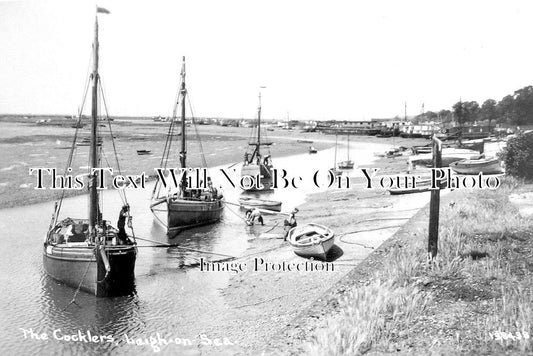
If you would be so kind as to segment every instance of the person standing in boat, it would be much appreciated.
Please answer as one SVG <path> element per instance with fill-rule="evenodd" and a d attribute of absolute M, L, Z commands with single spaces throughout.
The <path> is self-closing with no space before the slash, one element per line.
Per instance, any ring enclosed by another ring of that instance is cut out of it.
<path fill-rule="evenodd" d="M 128 242 L 128 237 L 125 228 L 126 219 L 128 215 L 129 209 L 129 205 L 125 204 L 122 208 L 119 214 L 119 217 L 117 223 L 117 227 L 119 231 L 117 235 L 118 243 L 121 244 L 127 244 Z"/>

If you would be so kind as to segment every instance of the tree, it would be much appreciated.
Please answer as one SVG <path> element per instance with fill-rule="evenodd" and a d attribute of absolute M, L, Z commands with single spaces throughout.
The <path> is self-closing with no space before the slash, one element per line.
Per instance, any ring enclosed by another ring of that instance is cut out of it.
<path fill-rule="evenodd" d="M 471 101 L 469 102 L 465 102 L 464 105 L 465 105 L 466 119 L 467 122 L 471 122 L 473 123 L 479 119 L 480 108 L 478 103 L 475 101 Z"/>
<path fill-rule="evenodd" d="M 455 119 L 455 120 L 458 125 L 459 126 L 463 126 L 463 125 L 466 121 L 466 116 L 464 104 L 462 101 L 460 101 L 453 105 L 453 112 Z"/>
<path fill-rule="evenodd" d="M 533 179 L 533 133 L 523 134 L 523 133 L 509 139 L 506 146 L 499 155 L 502 160 L 504 161 L 506 169 L 506 173 L 514 176 L 529 179 Z"/>
<path fill-rule="evenodd" d="M 511 124 L 514 120 L 514 108 L 515 106 L 514 97 L 510 95 L 507 95 L 498 103 L 496 108 L 498 117 L 497 121 L 500 123 L 506 123 Z"/>
<path fill-rule="evenodd" d="M 489 131 L 491 126 L 491 122 L 497 118 L 496 101 L 492 99 L 487 99 L 482 105 L 480 113 L 480 117 L 484 120 L 488 120 L 489 129 Z"/>
<path fill-rule="evenodd" d="M 448 122 L 453 121 L 453 116 L 451 111 L 449 110 L 443 109 L 438 112 L 438 117 L 441 122 Z"/>
<path fill-rule="evenodd" d="M 533 124 L 533 86 L 528 86 L 518 90 L 514 92 L 514 103 L 515 113 L 513 123 L 517 125 L 522 125 L 532 121 Z"/>

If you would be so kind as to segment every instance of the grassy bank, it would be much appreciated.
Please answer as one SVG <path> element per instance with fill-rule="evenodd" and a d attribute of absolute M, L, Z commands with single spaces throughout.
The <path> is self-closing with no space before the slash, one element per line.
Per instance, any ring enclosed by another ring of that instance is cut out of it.
<path fill-rule="evenodd" d="M 533 237 L 531 220 L 519 216 L 516 209 L 508 200 L 509 194 L 532 189 L 508 177 L 499 190 L 455 191 L 441 199 L 439 242 L 439 253 L 436 265 L 429 265 L 426 259 L 427 241 L 428 209 L 423 209 L 390 241 L 381 250 L 375 251 L 379 259 L 370 259 L 371 268 L 367 268 L 365 273 L 353 273 L 347 287 L 337 288 L 328 304 L 335 306 L 336 314 L 321 321 L 312 336 L 299 346 L 307 352 L 316 355 L 326 355 L 401 352 L 459 352 L 492 354 L 513 353 L 527 353 L 533 351 Z"/>

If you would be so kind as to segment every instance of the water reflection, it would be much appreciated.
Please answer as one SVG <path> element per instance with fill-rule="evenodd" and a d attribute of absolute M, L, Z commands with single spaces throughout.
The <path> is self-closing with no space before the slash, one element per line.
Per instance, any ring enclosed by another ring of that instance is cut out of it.
<path fill-rule="evenodd" d="M 112 335 L 117 339 L 124 334 L 143 337 L 156 333 L 192 338 L 208 329 L 215 334 L 228 310 L 220 291 L 227 286 L 230 276 L 226 274 L 201 272 L 197 267 L 200 259 L 213 260 L 253 253 L 261 253 L 266 241 L 279 238 L 277 228 L 282 228 L 285 215 L 264 215 L 265 225 L 247 226 L 243 221 L 244 211 L 228 203 L 220 223 L 184 231 L 176 240 L 178 247 L 149 247 L 155 244 L 140 239 L 135 274 L 136 289 L 130 296 L 100 299 L 80 291 L 74 303 L 65 308 L 73 298 L 75 290 L 57 282 L 47 276 L 42 265 L 42 245 L 53 209 L 53 203 L 43 203 L 24 207 L 0 210 L 0 227 L 4 233 L 0 236 L 0 242 L 9 256 L 0 260 L 0 308 L 0 324 L 7 326 L 0 331 L 0 343 L 5 354 L 37 353 L 44 354 L 130 354 L 134 352 L 151 352 L 151 348 L 141 348 L 122 343 L 86 343 L 52 340 L 45 342 L 24 339 L 20 328 L 40 330 L 49 334 L 58 329 L 65 333 L 90 332 L 96 335 Z M 312 175 L 317 169 L 331 167 L 334 150 L 324 150 L 315 155 L 304 154 L 286 158 L 273 158 L 276 168 L 284 169 L 292 176 L 302 176 L 302 181 L 298 188 L 279 189 L 260 196 L 266 199 L 283 201 L 282 210 L 289 211 L 304 202 L 307 194 L 320 190 L 312 184 Z M 148 184 L 146 189 L 130 190 L 128 194 L 136 235 L 163 245 L 167 243 L 166 230 L 154 218 L 149 208 L 152 184 Z M 122 203 L 114 191 L 104 191 L 103 195 L 103 217 L 115 226 Z M 63 216 L 86 217 L 86 197 L 65 198 L 62 210 Z M 212 176 L 216 186 L 222 185 L 226 201 L 236 203 L 243 192 L 232 188 L 219 171 L 213 169 Z M 369 156 L 359 154 L 358 164 L 370 164 Z M 370 158 L 377 148 L 366 144 Z M 363 148 L 352 145 L 354 152 Z"/>

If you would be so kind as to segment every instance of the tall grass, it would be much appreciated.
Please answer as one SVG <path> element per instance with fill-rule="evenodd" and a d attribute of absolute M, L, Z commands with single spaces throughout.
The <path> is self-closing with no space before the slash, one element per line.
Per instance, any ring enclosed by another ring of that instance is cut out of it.
<path fill-rule="evenodd" d="M 381 269 L 375 273 L 374 282 L 367 286 L 354 288 L 341 300 L 341 313 L 329 320 L 324 328 L 317 331 L 314 340 L 306 345 L 311 355 L 355 355 L 363 353 L 373 346 L 403 343 L 410 336 L 402 334 L 401 330 L 409 330 L 409 325 L 416 316 L 421 315 L 434 298 L 433 292 L 419 289 L 421 279 L 426 280 L 426 284 L 452 278 L 481 281 L 498 280 L 503 285 L 512 283 L 514 277 L 505 258 L 506 248 L 506 237 L 514 232 L 532 228 L 532 222 L 518 216 L 517 210 L 508 202 L 507 196 L 522 183 L 517 180 L 508 177 L 497 191 L 476 191 L 457 197 L 455 202 L 441 206 L 438 254 L 435 263 L 426 264 L 426 238 L 418 238 L 407 248 L 393 247 L 386 256 Z M 480 320 L 478 334 L 481 339 L 497 330 L 528 332 L 532 338 L 533 304 L 533 281 L 530 279 L 513 288 L 503 288 L 495 294 L 502 297 L 495 298 L 485 320 Z M 533 350 L 531 339 L 521 339 L 518 344 L 522 350 Z M 427 229 L 424 230 L 416 236 L 427 236 Z M 473 260 L 477 256 L 481 256 L 479 260 Z"/>
<path fill-rule="evenodd" d="M 394 286 L 391 281 L 383 282 L 378 280 L 370 285 L 364 287 L 351 290 L 341 302 L 341 313 L 333 320 L 329 322 L 327 328 L 317 334 L 315 342 L 308 344 L 308 351 L 310 355 L 357 355 L 365 352 L 374 344 L 380 342 L 394 343 L 398 338 L 403 330 L 408 330 L 408 325 L 414 316 L 422 309 L 429 300 L 416 288 Z"/>

